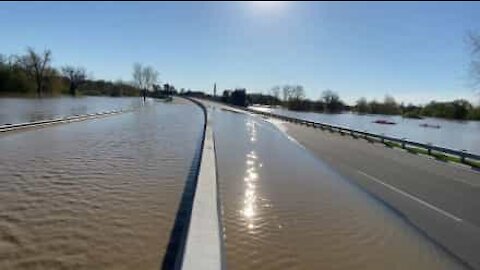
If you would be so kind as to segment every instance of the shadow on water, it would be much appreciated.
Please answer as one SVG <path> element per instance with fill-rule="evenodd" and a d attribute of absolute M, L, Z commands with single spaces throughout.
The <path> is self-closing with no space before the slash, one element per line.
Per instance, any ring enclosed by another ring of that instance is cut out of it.
<path fill-rule="evenodd" d="M 185 184 L 181 199 L 175 219 L 173 227 L 170 234 L 169 241 L 161 267 L 162 270 L 180 269 L 182 264 L 187 234 L 188 236 L 188 231 L 196 188 L 199 171 L 201 163 L 202 149 L 203 149 L 205 134 L 207 119 L 206 109 L 200 104 L 194 101 L 192 101 L 201 107 L 204 115 L 204 122 L 202 136 L 199 137 L 199 142 L 197 143 L 197 147 Z"/>

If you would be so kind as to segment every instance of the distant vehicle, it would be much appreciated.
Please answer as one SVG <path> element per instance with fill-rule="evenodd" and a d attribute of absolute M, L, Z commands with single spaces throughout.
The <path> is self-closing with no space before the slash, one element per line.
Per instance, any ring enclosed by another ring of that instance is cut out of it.
<path fill-rule="evenodd" d="M 437 124 L 438 125 L 436 125 L 425 123 L 418 125 L 422 127 L 434 128 L 439 129 L 441 126 Z"/>
<path fill-rule="evenodd" d="M 397 123 L 386 120 L 382 119 L 378 119 L 378 120 L 373 121 L 373 123 L 382 124 L 390 125 L 394 125 Z"/>

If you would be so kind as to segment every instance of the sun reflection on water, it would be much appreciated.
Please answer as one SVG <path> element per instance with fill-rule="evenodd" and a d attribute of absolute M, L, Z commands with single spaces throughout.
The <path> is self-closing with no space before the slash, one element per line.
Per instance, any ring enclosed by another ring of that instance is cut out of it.
<path fill-rule="evenodd" d="M 258 175 L 257 168 L 259 167 L 257 153 L 253 150 L 246 154 L 246 170 L 244 180 L 245 185 L 244 202 L 242 213 L 246 221 L 246 225 L 251 233 L 255 227 L 254 223 L 257 210 L 257 187 L 256 183 L 258 179 Z M 251 143 L 255 143 L 257 139 L 256 123 L 252 120 L 248 120 L 246 124 L 247 130 L 249 135 L 249 139 Z"/>

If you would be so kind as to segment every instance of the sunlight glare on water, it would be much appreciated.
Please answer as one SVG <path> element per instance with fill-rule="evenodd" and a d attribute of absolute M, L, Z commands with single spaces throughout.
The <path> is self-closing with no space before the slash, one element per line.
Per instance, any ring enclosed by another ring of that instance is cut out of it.
<path fill-rule="evenodd" d="M 371 269 L 375 270 L 392 269 L 463 269 L 460 264 L 432 243 L 389 209 L 338 175 L 299 145 L 293 143 L 274 126 L 257 117 L 217 110 L 212 113 L 215 133 L 220 195 L 222 207 L 222 222 L 224 227 L 226 262 L 228 269 Z"/>

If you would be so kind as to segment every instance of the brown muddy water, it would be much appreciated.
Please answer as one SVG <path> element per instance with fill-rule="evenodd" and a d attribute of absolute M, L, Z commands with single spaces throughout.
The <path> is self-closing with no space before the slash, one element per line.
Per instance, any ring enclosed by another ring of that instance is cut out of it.
<path fill-rule="evenodd" d="M 203 118 L 201 110 L 192 104 L 158 104 L 141 108 L 136 112 L 106 118 L 0 135 L 0 269 L 159 269 L 165 252 L 185 182 L 201 137 Z"/>
<path fill-rule="evenodd" d="M 257 117 L 222 111 L 217 108 L 212 110 L 215 134 L 221 203 L 222 207 L 227 269 L 397 269 L 463 269 L 462 265 L 426 238 L 394 212 L 333 171 L 325 164 L 299 145 L 291 141 L 273 125 Z"/>

